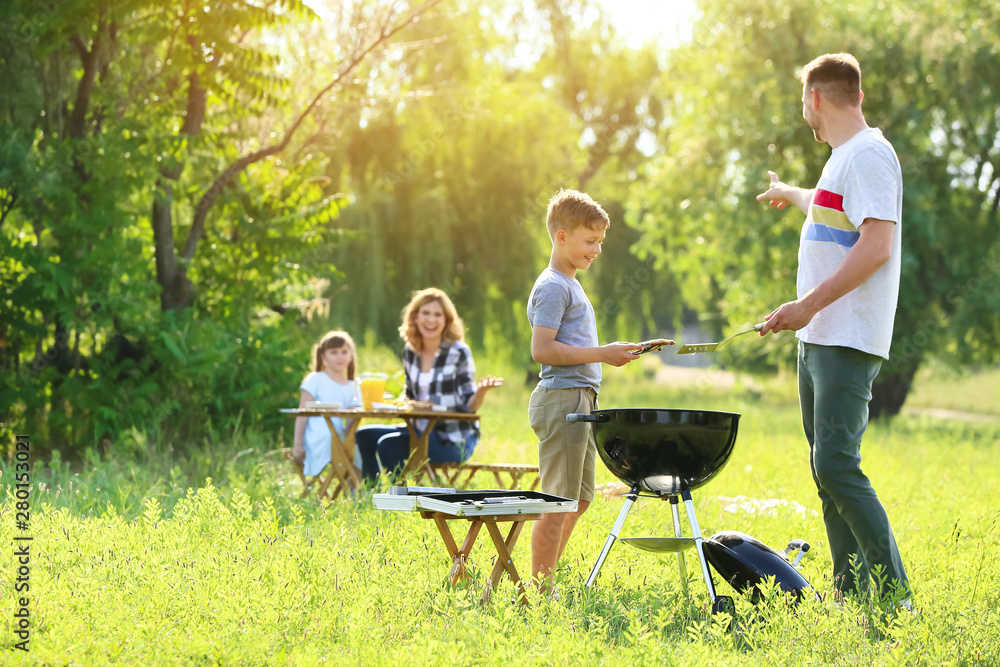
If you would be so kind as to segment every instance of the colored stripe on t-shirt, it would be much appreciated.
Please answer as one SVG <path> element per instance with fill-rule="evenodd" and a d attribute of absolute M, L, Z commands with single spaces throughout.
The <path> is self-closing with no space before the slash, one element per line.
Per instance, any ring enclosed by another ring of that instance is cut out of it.
<path fill-rule="evenodd" d="M 849 248 L 855 244 L 861 235 L 852 224 L 844 212 L 843 207 L 843 196 L 829 191 L 818 188 L 815 192 L 810 210 L 811 222 L 805 231 L 804 240 L 823 242 L 831 242 Z"/>
<path fill-rule="evenodd" d="M 838 229 L 852 232 L 857 230 L 847 217 L 845 213 L 829 209 L 813 206 L 811 212 L 811 218 L 815 223 Z"/>
<path fill-rule="evenodd" d="M 856 243 L 860 236 L 859 232 L 850 232 L 823 225 L 813 223 L 808 226 L 805 233 L 804 240 L 823 242 L 831 242 L 846 247 L 850 248 Z"/>
<path fill-rule="evenodd" d="M 843 196 L 817 187 L 814 194 L 813 204 L 838 211 L 843 212 Z"/>

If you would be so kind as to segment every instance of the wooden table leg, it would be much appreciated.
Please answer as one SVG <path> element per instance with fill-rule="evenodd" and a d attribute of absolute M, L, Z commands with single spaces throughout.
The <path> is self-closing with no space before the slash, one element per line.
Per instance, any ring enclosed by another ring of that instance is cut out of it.
<path fill-rule="evenodd" d="M 493 569 L 488 586 L 484 591 L 482 600 L 484 604 L 488 602 L 493 588 L 497 586 L 504 571 L 509 575 L 511 580 L 518 589 L 522 605 L 527 605 L 528 603 L 524 587 L 514 564 L 511 553 L 521 533 L 526 522 L 522 520 L 514 520 L 505 540 L 495 521 L 486 522 L 486 526 L 498 554 L 498 559 Z"/>
<path fill-rule="evenodd" d="M 344 479 L 349 488 L 356 489 L 361 486 L 361 480 L 354 466 L 355 432 L 360 423 L 359 419 L 346 420 L 345 427 L 345 437 L 343 441 L 333 427 L 332 418 L 326 417 L 332 435 L 331 442 L 331 452 L 339 446 L 341 462 L 344 466 Z"/>
<path fill-rule="evenodd" d="M 449 557 L 453 559 L 458 553 L 458 548 L 452 535 L 446 520 L 439 515 L 434 514 L 433 519 L 440 533 L 448 551 Z"/>
<path fill-rule="evenodd" d="M 469 530 L 460 548 L 456 543 L 450 529 L 448 521 L 460 518 L 431 511 L 421 511 L 420 516 L 426 519 L 433 519 L 452 559 L 452 567 L 449 574 L 453 586 L 467 577 L 466 567 L 473 547 L 484 523 L 495 547 L 498 558 L 482 596 L 482 603 L 487 603 L 491 597 L 492 591 L 498 584 L 505 571 L 519 591 L 520 603 L 527 606 L 528 602 L 525 589 L 512 558 L 512 553 L 526 523 L 540 519 L 542 514 L 525 514 L 510 518 L 504 517 L 501 521 L 510 521 L 512 525 L 505 539 L 498 525 L 498 517 L 464 517 L 469 523 Z"/>
<path fill-rule="evenodd" d="M 483 524 L 481 520 L 475 520 L 470 523 L 469 530 L 460 548 L 456 544 L 446 520 L 439 516 L 434 516 L 435 523 L 444 541 L 452 561 L 452 565 L 449 575 L 453 585 L 467 578 L 466 568 L 469 556 Z"/>
<path fill-rule="evenodd" d="M 293 464 L 299 476 L 303 486 L 302 492 L 300 494 L 299 499 L 304 498 L 308 496 L 310 492 L 310 488 L 315 481 L 315 479 L 310 483 L 304 473 L 304 469 L 302 465 L 294 461 L 288 453 L 284 457 Z"/>
<path fill-rule="evenodd" d="M 461 464 L 456 463 L 451 467 L 447 467 L 444 469 L 444 473 L 449 486 L 456 488 L 462 488 L 458 482 L 459 477 L 462 472 Z"/>
<path fill-rule="evenodd" d="M 404 417 L 409 435 L 410 449 L 410 456 L 403 471 L 404 480 L 412 474 L 417 482 L 422 476 L 426 475 L 432 484 L 438 484 L 436 475 L 429 465 L 429 436 L 438 419 L 434 417 L 427 417 L 427 427 L 419 437 L 416 433 L 413 417 Z"/>
<path fill-rule="evenodd" d="M 356 447 L 356 432 L 361 423 L 361 418 L 359 418 L 345 420 L 345 437 L 341 444 L 347 460 L 349 474 L 352 480 L 356 484 L 355 488 L 360 487 L 362 482 L 357 470 L 354 466 L 354 454 Z"/>
<path fill-rule="evenodd" d="M 435 474 L 439 481 L 436 483 L 444 482 L 447 486 L 455 488 L 465 488 L 459 485 L 458 479 L 463 470 L 462 466 L 458 463 L 447 463 L 427 464 Z"/>
<path fill-rule="evenodd" d="M 331 469 L 327 476 L 321 480 L 316 492 L 317 497 L 321 500 L 328 496 L 333 500 L 336 498 L 344 487 L 344 481 L 338 468 L 336 465 L 331 465 Z M 332 492 L 328 491 L 331 484 L 335 479 L 338 483 Z"/>
<path fill-rule="evenodd" d="M 331 436 L 331 450 L 330 473 L 323 479 L 316 495 L 321 499 L 327 495 L 329 486 L 336 477 L 338 485 L 330 495 L 330 499 L 334 500 L 339 494 L 342 489 L 356 489 L 360 487 L 360 481 L 354 468 L 353 461 L 353 453 L 354 431 L 357 426 L 356 421 L 346 434 L 346 441 L 352 444 L 350 456 L 347 455 L 347 449 L 345 442 L 341 440 L 330 417 L 326 415 L 325 419 L 330 430 Z"/>

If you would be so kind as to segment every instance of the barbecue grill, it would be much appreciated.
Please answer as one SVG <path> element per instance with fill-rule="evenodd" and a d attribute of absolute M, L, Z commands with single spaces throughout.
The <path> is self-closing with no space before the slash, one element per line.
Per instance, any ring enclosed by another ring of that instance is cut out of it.
<path fill-rule="evenodd" d="M 725 531 L 706 539 L 701 535 L 690 491 L 707 483 L 724 468 L 734 449 L 740 415 L 727 412 L 673 409 L 613 409 L 566 415 L 567 422 L 588 422 L 592 424 L 599 455 L 610 471 L 629 486 L 624 505 L 615 522 L 585 585 L 591 588 L 616 540 L 647 551 L 677 553 L 682 588 L 687 592 L 687 578 L 684 551 L 695 548 L 714 612 L 733 609 L 732 598 L 717 595 L 708 563 L 740 593 L 756 586 L 766 577 L 773 576 L 784 591 L 800 596 L 812 587 L 794 567 L 810 546 L 801 540 L 791 541 L 783 556 L 750 536 L 733 531 Z M 618 537 L 627 517 L 639 496 L 650 496 L 670 501 L 675 535 L 659 537 Z M 691 532 L 691 536 L 683 536 L 678 505 L 683 501 Z M 801 551 L 792 564 L 786 557 L 795 550 Z"/>

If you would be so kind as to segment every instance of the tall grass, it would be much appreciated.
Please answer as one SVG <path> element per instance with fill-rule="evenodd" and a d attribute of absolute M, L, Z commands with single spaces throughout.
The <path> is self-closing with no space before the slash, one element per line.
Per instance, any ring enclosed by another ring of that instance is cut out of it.
<path fill-rule="evenodd" d="M 31 653 L 7 654 L 26 664 L 499 664 L 797 664 L 1000 664 L 999 513 L 995 499 L 1000 491 L 1000 425 L 904 415 L 891 422 L 871 425 L 863 450 L 865 469 L 886 506 L 914 586 L 918 613 L 892 617 L 863 604 L 807 601 L 793 608 L 772 588 L 757 607 L 738 597 L 737 622 L 708 614 L 704 583 L 691 576 L 689 598 L 682 594 L 675 558 L 615 546 L 594 589 L 582 585 L 622 504 L 618 496 L 599 496 L 576 530 L 557 578 L 559 598 L 547 598 L 529 590 L 530 607 L 514 604 L 515 589 L 505 580 L 485 608 L 477 601 L 495 555 L 484 535 L 473 551 L 472 581 L 454 588 L 447 582 L 449 559 L 433 524 L 411 514 L 377 511 L 366 494 L 327 505 L 297 498 L 300 483 L 279 453 L 289 435 L 232 432 L 176 450 L 137 438 L 130 462 L 93 454 L 72 468 L 57 458 L 35 471 L 32 499 Z M 793 393 L 786 381 L 718 391 L 711 382 L 676 388 L 652 382 L 649 367 L 609 372 L 601 400 L 604 407 L 681 407 L 728 410 L 742 413 L 736 452 L 719 477 L 693 493 L 703 533 L 740 529 L 777 548 L 796 536 L 812 543 L 802 571 L 823 595 L 829 591 L 830 561 Z M 526 417 L 527 389 L 511 380 L 483 406 L 483 440 L 474 458 L 483 461 L 534 462 L 537 453 Z M 659 500 L 641 499 L 626 524 L 622 535 L 669 534 L 669 512 Z M 0 607 L 12 646 L 13 571 L 10 555 L 0 570 Z M 1 469 L 7 500 L 0 507 L 0 541 L 9 545 L 15 532 L 9 468 Z M 526 531 L 513 554 L 521 574 L 529 572 L 530 538 Z M 615 480 L 600 466 L 598 483 Z"/>

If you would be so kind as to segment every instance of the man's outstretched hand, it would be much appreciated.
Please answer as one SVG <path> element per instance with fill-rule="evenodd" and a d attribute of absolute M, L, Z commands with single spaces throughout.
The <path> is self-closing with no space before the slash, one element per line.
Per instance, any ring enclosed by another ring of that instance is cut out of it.
<path fill-rule="evenodd" d="M 781 182 L 777 174 L 772 171 L 768 171 L 770 179 L 769 189 L 763 193 L 757 195 L 756 199 L 759 201 L 767 200 L 769 205 L 782 209 L 794 203 L 790 198 L 792 188 Z"/>

